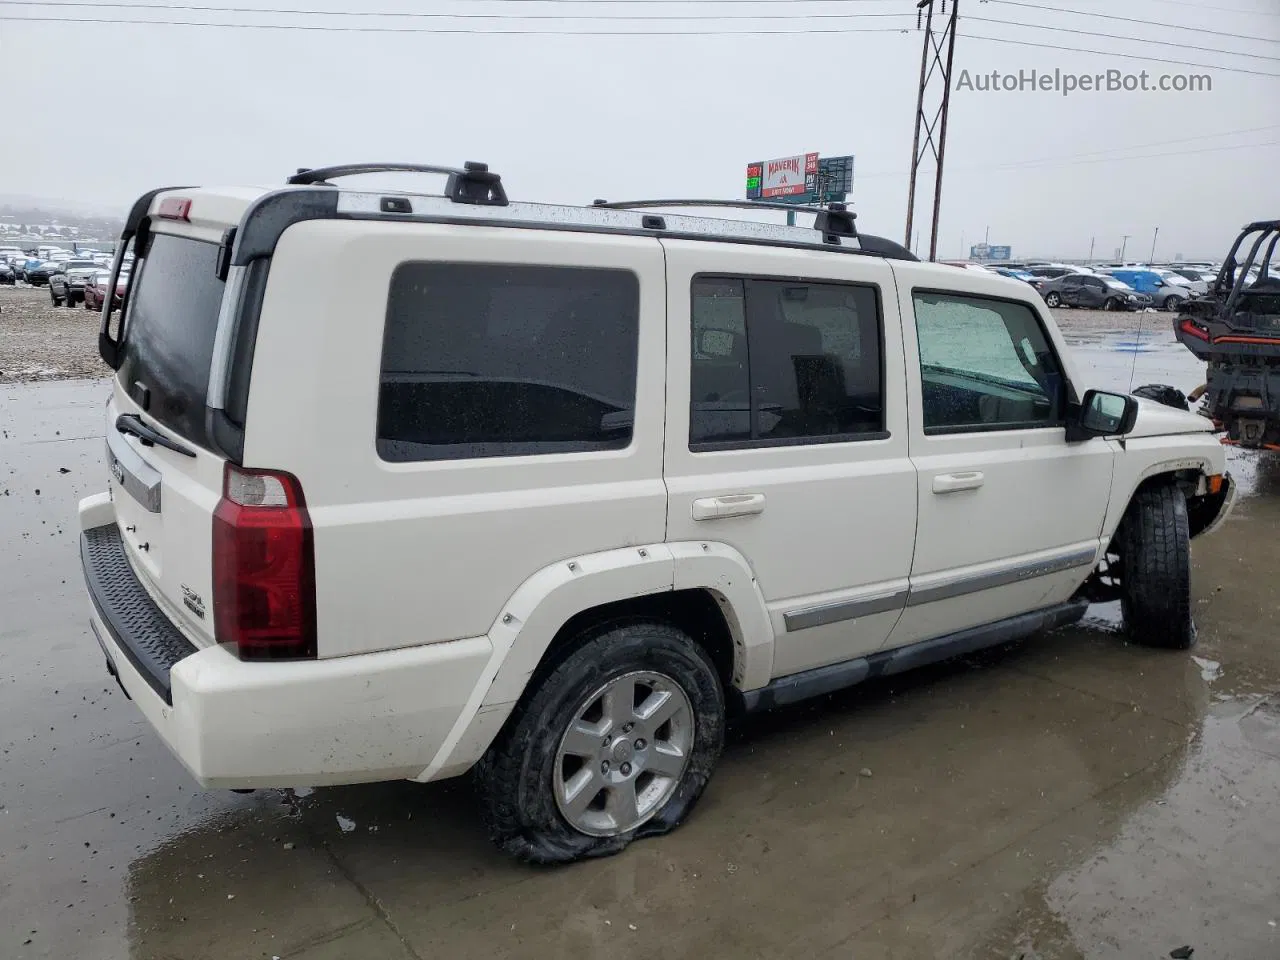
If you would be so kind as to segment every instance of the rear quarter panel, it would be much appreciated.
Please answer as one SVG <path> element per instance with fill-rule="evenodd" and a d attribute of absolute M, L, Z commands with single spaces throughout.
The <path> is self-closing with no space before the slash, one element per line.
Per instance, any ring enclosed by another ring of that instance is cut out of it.
<path fill-rule="evenodd" d="M 302 223 L 287 229 L 277 246 L 264 299 L 250 387 L 243 465 L 290 471 L 301 480 L 315 532 L 319 653 L 329 657 L 487 634 L 507 601 L 528 576 L 559 559 L 664 540 L 666 497 L 662 474 L 665 284 L 661 248 L 655 239 L 512 229 L 328 220 Z M 375 443 L 382 342 L 391 274 L 400 263 L 414 260 L 621 267 L 638 275 L 641 299 L 636 410 L 632 442 L 626 450 L 394 464 L 379 459 Z"/>

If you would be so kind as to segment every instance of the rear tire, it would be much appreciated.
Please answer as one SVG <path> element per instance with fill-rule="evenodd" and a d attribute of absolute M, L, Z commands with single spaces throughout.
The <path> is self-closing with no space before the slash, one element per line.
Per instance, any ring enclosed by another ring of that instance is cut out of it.
<path fill-rule="evenodd" d="M 1061 296 L 1055 291 L 1051 291 L 1044 297 L 1046 305 L 1052 308 L 1060 307 L 1062 304 Z"/>
<path fill-rule="evenodd" d="M 474 771 L 481 812 L 491 839 L 500 849 L 526 862 L 548 864 L 616 854 L 635 839 L 669 833 L 689 815 L 708 782 L 724 743 L 725 701 L 718 675 L 706 652 L 684 633 L 662 622 L 605 625 L 576 639 L 559 664 L 531 687 Z M 649 731 L 643 719 L 634 720 L 634 729 L 616 720 L 622 696 L 607 702 L 600 694 L 611 689 L 634 690 L 641 703 L 624 705 L 639 718 L 653 696 L 644 678 L 656 678 L 667 688 L 664 703 L 680 702 L 680 720 L 663 721 Z M 631 784 L 631 795 L 654 804 L 648 811 L 631 806 L 633 816 L 621 818 L 622 830 L 610 824 L 615 796 L 626 797 L 626 783 Z M 675 756 L 658 749 L 676 741 L 686 745 L 682 757 L 667 777 L 649 770 L 645 763 Z M 589 728 L 585 754 L 569 749 L 571 732 Z M 583 798 L 580 811 L 572 812 L 571 785 L 582 777 L 584 785 L 572 793 Z M 616 790 L 606 775 L 632 777 Z M 566 817 L 566 810 L 578 821 L 577 827 Z"/>
<path fill-rule="evenodd" d="M 1191 613 L 1189 522 L 1184 494 L 1176 485 L 1167 484 L 1143 489 L 1134 497 L 1122 522 L 1118 537 L 1121 561 L 1122 608 L 1127 631 L 1134 642 L 1147 646 L 1171 649 L 1188 649 L 1195 644 L 1196 632 Z"/>
<path fill-rule="evenodd" d="M 1163 306 L 1166 311 L 1175 312 L 1179 309 L 1183 299 L 1175 296 L 1168 296 L 1163 303 Z"/>

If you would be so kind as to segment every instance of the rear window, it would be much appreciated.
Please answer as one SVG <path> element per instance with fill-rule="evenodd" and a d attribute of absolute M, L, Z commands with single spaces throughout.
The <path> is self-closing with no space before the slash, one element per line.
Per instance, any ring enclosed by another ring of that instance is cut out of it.
<path fill-rule="evenodd" d="M 622 449 L 630 443 L 635 395 L 640 287 L 636 275 L 624 270 L 487 264 L 405 263 L 392 276 L 383 347 L 376 450 L 387 461 L 418 461 Z"/>
<path fill-rule="evenodd" d="M 208 447 L 205 425 L 205 410 L 213 345 L 224 285 L 216 276 L 217 244 L 159 233 L 153 234 L 145 258 L 139 259 L 124 322 L 122 360 L 117 372 L 121 382 L 136 401 L 143 387 L 150 398 L 144 406 L 151 417 L 195 444 Z"/>

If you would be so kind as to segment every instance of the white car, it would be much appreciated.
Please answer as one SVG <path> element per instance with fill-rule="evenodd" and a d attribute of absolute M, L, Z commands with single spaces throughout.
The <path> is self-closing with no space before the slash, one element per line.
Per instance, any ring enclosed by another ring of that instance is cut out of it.
<path fill-rule="evenodd" d="M 302 172 L 283 188 L 197 188 L 148 193 L 133 206 L 123 238 L 139 261 L 123 311 L 103 310 L 100 352 L 115 373 L 106 414 L 108 469 L 104 490 L 78 507 L 92 630 L 123 690 L 200 784 L 226 789 L 476 776 L 484 821 L 499 847 L 525 860 L 551 863 L 618 851 L 636 838 L 668 832 L 688 815 L 716 767 L 727 720 L 1076 621 L 1091 600 L 1120 599 L 1134 640 L 1179 650 L 1192 645 L 1189 540 L 1222 524 L 1236 491 L 1210 421 L 1185 411 L 1090 388 L 1041 299 L 1021 281 L 918 261 L 899 244 L 858 234 L 842 208 L 817 211 L 815 229 L 675 214 L 669 204 L 573 207 L 508 202 L 498 177 L 478 164 L 451 173 L 444 195 L 345 190 L 331 182 L 376 164 Z"/>

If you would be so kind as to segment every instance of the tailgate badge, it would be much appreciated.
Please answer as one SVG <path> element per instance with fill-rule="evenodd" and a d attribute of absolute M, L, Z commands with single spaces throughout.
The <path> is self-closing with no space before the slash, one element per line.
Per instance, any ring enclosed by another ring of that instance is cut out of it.
<path fill-rule="evenodd" d="M 110 471 L 118 483 L 124 485 L 125 475 L 124 470 L 118 459 L 112 457 L 110 464 Z"/>
<path fill-rule="evenodd" d="M 185 584 L 181 584 L 184 605 L 197 617 L 203 620 L 206 616 L 204 600 L 189 587 Z"/>

